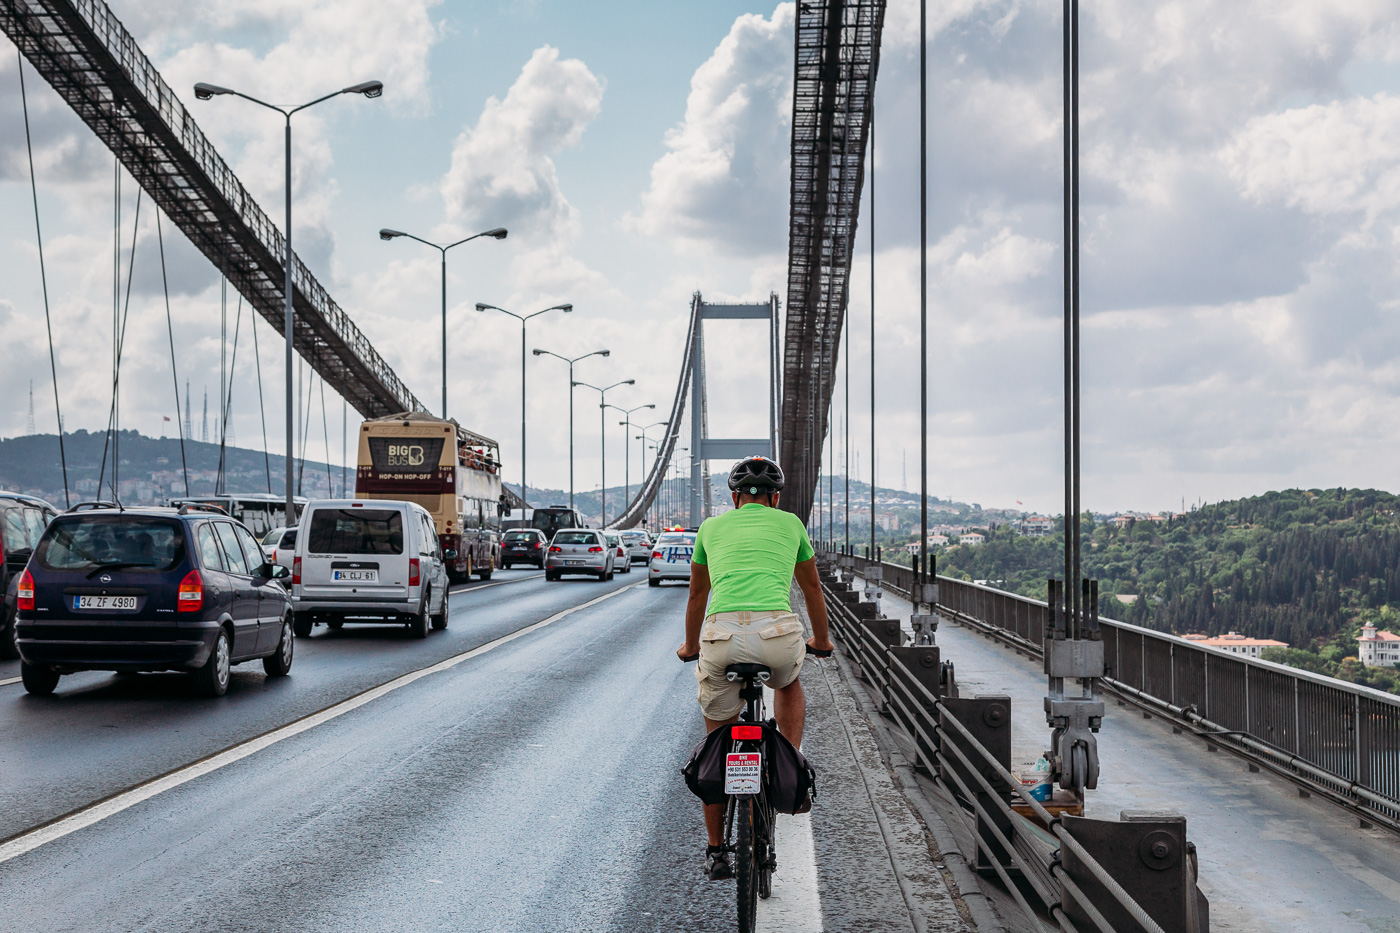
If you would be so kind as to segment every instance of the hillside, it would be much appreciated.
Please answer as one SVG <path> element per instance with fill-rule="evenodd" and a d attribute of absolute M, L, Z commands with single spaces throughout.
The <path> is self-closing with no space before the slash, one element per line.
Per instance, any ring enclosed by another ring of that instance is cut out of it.
<path fill-rule="evenodd" d="M 1163 631 L 1217 634 L 1230 631 L 1283 641 L 1309 655 L 1278 658 L 1302 667 L 1328 662 L 1319 672 L 1339 673 L 1341 660 L 1356 653 L 1355 638 L 1361 623 L 1368 619 L 1384 629 L 1400 621 L 1400 496 L 1377 490 L 1294 490 L 1209 505 L 1163 523 L 1137 522 L 1123 529 L 1085 517 L 1084 559 L 1086 575 L 1099 580 L 1101 615 Z M 1026 539 L 999 528 L 990 530 L 983 546 L 952 548 L 939 556 L 939 572 L 963 578 L 1002 580 L 1004 588 L 1043 599 L 1046 579 L 1062 572 L 1062 535 Z"/>

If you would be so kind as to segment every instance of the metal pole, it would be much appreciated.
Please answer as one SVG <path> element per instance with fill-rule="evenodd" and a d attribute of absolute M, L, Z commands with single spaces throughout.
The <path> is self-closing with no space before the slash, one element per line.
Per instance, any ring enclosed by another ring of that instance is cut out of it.
<path fill-rule="evenodd" d="M 606 528 L 606 460 L 605 437 L 605 392 L 600 391 L 600 452 L 601 474 L 600 512 L 601 518 L 600 528 Z"/>
<path fill-rule="evenodd" d="M 927 493 L 928 443 L 927 436 L 928 388 L 927 281 L 927 25 L 926 0 L 920 0 L 920 225 L 921 261 L 920 304 L 920 396 L 921 508 L 920 567 L 927 567 L 928 512 Z"/>
<path fill-rule="evenodd" d="M 292 186 L 290 113 L 285 118 L 285 171 L 284 175 L 285 217 L 285 283 L 284 287 L 285 385 L 286 416 L 285 431 L 286 448 L 285 457 L 285 518 L 288 526 L 296 524 L 294 497 L 294 476 L 293 457 L 294 447 L 293 424 L 294 400 L 293 384 L 294 324 L 293 315 Z"/>
<path fill-rule="evenodd" d="M 442 332 L 442 417 L 446 420 L 448 416 L 447 399 L 447 337 L 446 250 L 440 248 L 441 263 Z"/>
<path fill-rule="evenodd" d="M 869 525 L 869 555 L 873 558 L 875 551 L 875 456 L 876 433 L 875 412 L 876 399 L 875 340 L 876 333 L 875 310 L 875 289 L 876 285 L 875 270 L 876 259 L 875 246 L 875 212 L 876 208 L 875 185 L 875 102 L 872 94 L 871 107 L 871 129 L 870 202 L 871 290 L 870 313 L 870 461 L 869 496 L 870 502 Z"/>
<path fill-rule="evenodd" d="M 569 366 L 570 394 L 569 401 L 569 471 L 570 507 L 572 510 L 575 506 L 574 446 L 574 375 L 573 370 L 574 362 L 570 359 Z"/>
<path fill-rule="evenodd" d="M 522 318 L 521 343 L 521 456 L 522 478 L 521 488 L 522 510 L 522 518 L 524 505 L 528 502 L 526 471 L 526 321 Z"/>

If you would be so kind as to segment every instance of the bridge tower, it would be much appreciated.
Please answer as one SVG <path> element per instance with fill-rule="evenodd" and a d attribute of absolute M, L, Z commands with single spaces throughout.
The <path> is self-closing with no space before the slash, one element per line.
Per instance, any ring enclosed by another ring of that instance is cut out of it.
<path fill-rule="evenodd" d="M 692 370 L 689 381 L 691 400 L 690 526 L 698 526 L 705 516 L 705 506 L 710 494 L 705 485 L 707 461 L 714 459 L 736 460 L 745 456 L 756 454 L 773 457 L 778 449 L 778 414 L 781 395 L 780 382 L 778 319 L 778 297 L 771 293 L 768 302 L 741 304 L 709 304 L 699 297 L 695 321 L 694 350 L 690 358 Z M 768 437 L 762 438 L 709 438 L 704 373 L 704 321 L 721 320 L 766 320 L 769 326 L 770 360 L 768 413 L 769 417 Z"/>

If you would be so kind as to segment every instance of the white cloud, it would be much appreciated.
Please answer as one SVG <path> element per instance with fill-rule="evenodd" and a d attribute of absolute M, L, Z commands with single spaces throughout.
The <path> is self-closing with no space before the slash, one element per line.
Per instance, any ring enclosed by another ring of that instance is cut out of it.
<path fill-rule="evenodd" d="M 684 121 L 666 135 L 667 152 L 653 165 L 649 188 L 642 196 L 642 211 L 629 221 L 637 231 L 664 238 L 683 249 L 702 243 L 715 250 L 740 254 L 785 250 L 791 126 L 793 33 L 796 15 L 793 3 L 782 3 L 769 19 L 753 14 L 740 16 L 713 54 L 693 75 Z"/>

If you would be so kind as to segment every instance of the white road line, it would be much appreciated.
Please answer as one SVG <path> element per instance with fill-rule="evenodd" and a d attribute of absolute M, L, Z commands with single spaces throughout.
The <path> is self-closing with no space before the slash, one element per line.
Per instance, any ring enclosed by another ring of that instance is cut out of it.
<path fill-rule="evenodd" d="M 467 584 L 461 584 L 456 589 L 449 587 L 449 594 L 453 594 L 466 592 L 489 588 L 496 586 L 512 584 L 542 577 L 544 573 L 537 573 L 518 578 L 489 583 L 478 583 L 477 585 Z"/>
<path fill-rule="evenodd" d="M 778 814 L 775 831 L 775 845 L 779 866 L 772 878 L 772 897 L 758 902 L 756 928 L 779 933 L 821 933 L 824 929 L 819 896 L 816 860 L 810 813 L 793 816 Z"/>
<path fill-rule="evenodd" d="M 310 730 L 427 676 L 444 671 L 634 588 L 635 584 L 602 595 L 467 651 L 422 669 L 408 673 L 313 714 L 98 802 L 45 825 L 19 834 L 0 844 L 0 864 L 108 818 L 160 794 L 241 760 L 282 741 Z"/>
<path fill-rule="evenodd" d="M 12 678 L 4 679 L 0 680 L 0 686 L 2 686 L 21 682 L 22 677 L 14 677 Z"/>

